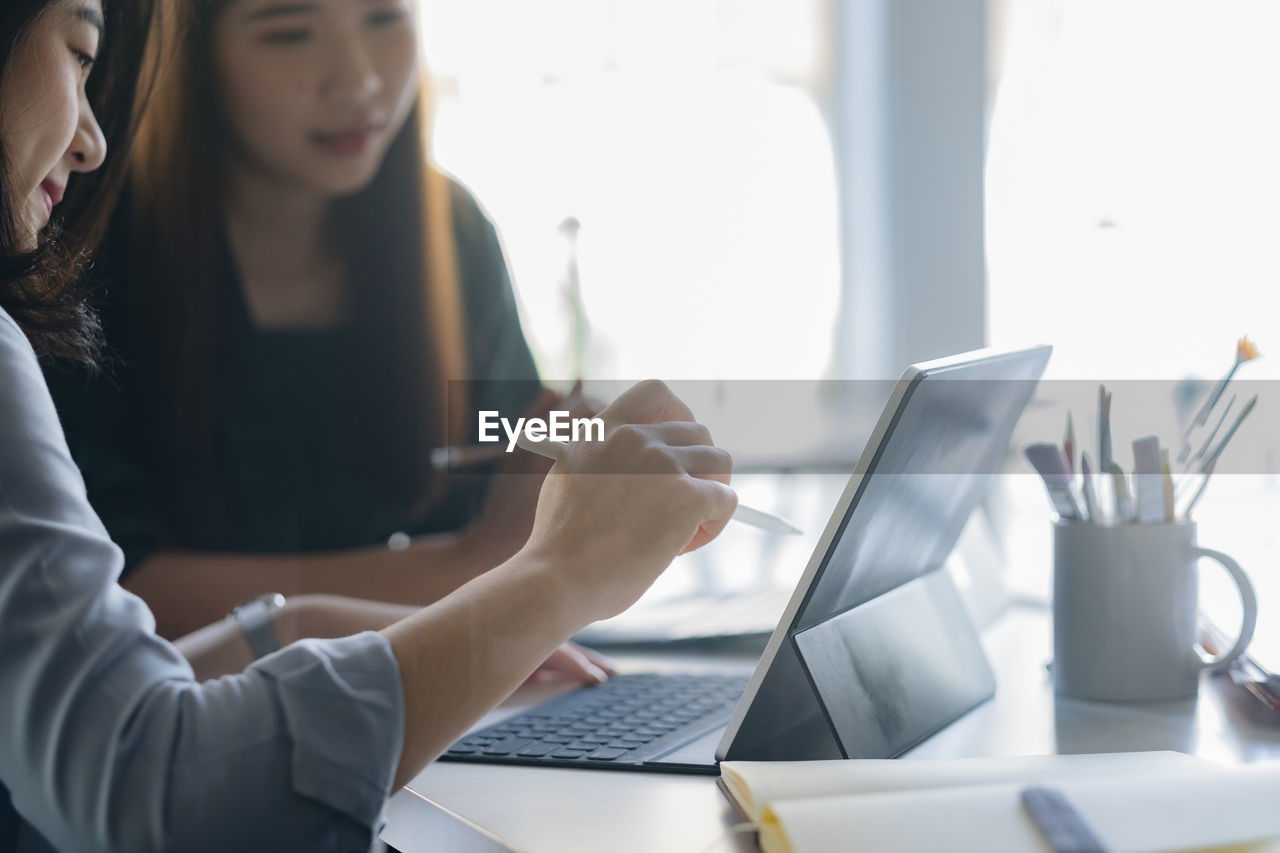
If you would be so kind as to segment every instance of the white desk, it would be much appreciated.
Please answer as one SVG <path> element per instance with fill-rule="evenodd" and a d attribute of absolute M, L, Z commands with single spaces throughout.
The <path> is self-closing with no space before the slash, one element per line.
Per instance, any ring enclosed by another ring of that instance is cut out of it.
<path fill-rule="evenodd" d="M 729 837 L 735 818 L 710 777 L 687 777 L 659 774 L 436 763 L 391 799 L 383 840 L 404 853 L 446 850 L 461 853 L 518 850 L 534 853 L 622 853 L 660 851 L 711 853 L 756 850 L 751 836 Z M 1050 658 L 1051 632 L 1048 611 L 1022 605 L 1011 609 L 984 631 L 983 640 L 997 676 L 997 696 L 908 753 L 907 759 L 1168 749 L 1191 753 L 1225 764 L 1280 759 L 1280 719 L 1223 678 L 1204 681 L 1198 700 L 1141 705 L 1114 705 L 1055 698 L 1045 666 Z M 708 658 L 684 659 L 683 663 L 707 665 Z M 627 661 L 627 668 L 646 666 L 653 661 Z M 736 666 L 750 666 L 739 655 Z"/>

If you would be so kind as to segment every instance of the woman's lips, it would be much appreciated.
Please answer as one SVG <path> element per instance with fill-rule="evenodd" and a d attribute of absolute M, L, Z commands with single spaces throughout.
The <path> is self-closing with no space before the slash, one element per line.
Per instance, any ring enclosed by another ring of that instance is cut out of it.
<path fill-rule="evenodd" d="M 333 156 L 344 157 L 352 157 L 361 155 L 369 149 L 379 129 L 376 125 L 367 124 L 354 128 L 331 132 L 316 132 L 311 135 L 311 140 L 320 150 Z"/>
<path fill-rule="evenodd" d="M 47 224 L 51 217 L 53 209 L 62 200 L 64 191 L 62 187 L 52 180 L 46 180 L 40 184 L 41 197 L 45 207 L 44 223 Z"/>

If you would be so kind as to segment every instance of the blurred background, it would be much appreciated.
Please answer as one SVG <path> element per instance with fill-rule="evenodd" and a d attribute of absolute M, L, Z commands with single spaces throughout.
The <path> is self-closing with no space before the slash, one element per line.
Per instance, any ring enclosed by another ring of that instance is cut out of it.
<path fill-rule="evenodd" d="M 1174 410 L 1176 382 L 1189 376 L 1214 381 L 1230 366 L 1237 337 L 1248 334 L 1266 354 L 1280 347 L 1280 114 L 1280 5 L 1271 0 L 505 0 L 425 0 L 424 41 L 439 93 L 437 160 L 477 192 L 503 232 L 527 330 L 543 374 L 553 379 L 802 380 L 835 380 L 896 378 L 907 363 L 992 344 L 1053 343 L 1054 354 L 1047 382 L 1015 442 L 1060 441 L 1068 405 L 1072 406 L 1081 447 L 1094 446 L 1092 398 L 1098 382 L 1161 380 L 1157 390 L 1117 392 L 1115 418 L 1146 413 L 1153 393 Z M 1276 485 L 1270 406 L 1266 393 L 1231 450 L 1250 462 L 1225 463 L 1201 507 L 1202 541 L 1228 547 L 1258 576 L 1274 574 Z M 819 404 L 826 425 L 807 437 L 793 432 L 803 402 L 778 406 L 793 431 L 780 456 L 777 428 L 742 437 L 743 412 L 766 409 L 756 383 L 741 408 L 716 398 L 731 415 L 714 424 L 739 458 L 773 469 L 827 462 L 837 476 L 803 520 L 820 525 L 879 406 L 863 400 Z M 998 517 L 1025 520 L 1021 536 L 989 536 L 1030 595 L 1047 589 L 1048 503 L 1015 446 Z M 1264 357 L 1241 370 L 1241 380 L 1274 379 L 1280 359 Z M 1117 460 L 1130 467 L 1129 435 L 1116 432 Z M 797 551 L 779 578 L 799 569 Z"/>
<path fill-rule="evenodd" d="M 1280 122 L 1280 6 L 1269 0 L 773 0 L 425 0 L 424 39 L 439 91 L 437 159 L 478 193 L 503 232 L 539 364 L 548 376 L 712 378 L 894 378 L 906 363 L 979 345 L 1044 340 L 1057 345 L 1049 376 L 1087 378 L 1172 378 L 1225 371 L 1235 338 L 1247 332 L 1266 349 L 1277 336 Z M 1271 377 L 1280 362 L 1266 359 L 1250 367 L 1254 378 Z M 569 252 L 577 245 L 577 281 L 569 273 Z"/>

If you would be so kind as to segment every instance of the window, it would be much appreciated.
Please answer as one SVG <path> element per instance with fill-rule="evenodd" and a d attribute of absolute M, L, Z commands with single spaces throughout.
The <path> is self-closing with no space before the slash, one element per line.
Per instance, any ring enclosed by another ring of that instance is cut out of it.
<path fill-rule="evenodd" d="M 829 372 L 840 291 L 835 177 L 830 138 L 819 103 L 827 66 L 821 0 L 426 0 L 425 49 L 439 92 L 435 145 L 439 163 L 473 189 L 502 231 L 526 326 L 540 368 L 548 378 L 817 378 Z M 567 274 L 570 239 L 564 224 L 576 218 L 577 290 Z"/>
<path fill-rule="evenodd" d="M 1034 336 L 1058 345 L 1049 375 L 1105 379 L 1220 375 L 1229 366 L 1235 340 L 1244 333 L 1280 356 L 1280 255 L 1275 248 L 1280 227 L 1280 52 L 1275 50 L 1280 5 L 1264 0 L 1228 0 L 1214 4 L 1158 0 L 1009 0 L 1002 75 L 992 117 L 986 181 L 990 331 L 994 343 Z M 1280 369 L 1280 358 L 1250 364 L 1248 378 L 1274 377 Z"/>

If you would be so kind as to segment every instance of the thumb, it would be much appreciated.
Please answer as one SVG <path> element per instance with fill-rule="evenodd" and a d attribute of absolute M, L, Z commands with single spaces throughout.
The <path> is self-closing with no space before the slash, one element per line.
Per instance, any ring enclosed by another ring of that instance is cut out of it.
<path fill-rule="evenodd" d="M 731 518 L 738 505 L 738 496 L 730 486 L 715 480 L 697 479 L 695 483 L 705 507 L 704 520 L 680 553 L 687 553 L 697 549 L 715 539 L 723 530 Z"/>

